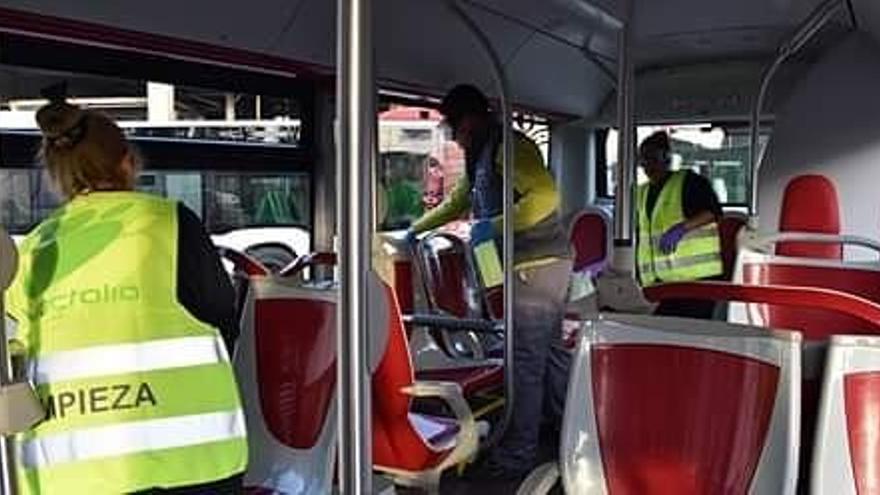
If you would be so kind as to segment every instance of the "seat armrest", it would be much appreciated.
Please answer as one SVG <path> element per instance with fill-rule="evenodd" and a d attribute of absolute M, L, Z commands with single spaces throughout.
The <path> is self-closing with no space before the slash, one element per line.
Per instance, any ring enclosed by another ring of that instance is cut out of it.
<path fill-rule="evenodd" d="M 456 437 L 455 447 L 437 468 L 441 472 L 450 467 L 471 459 L 477 451 L 478 445 L 478 433 L 472 410 L 463 396 L 461 387 L 457 383 L 438 381 L 418 381 L 401 389 L 402 392 L 416 398 L 434 398 L 441 399 L 450 409 L 453 413 L 459 426 L 459 431 Z"/>
<path fill-rule="evenodd" d="M 501 334 L 504 330 L 503 322 L 499 321 L 492 321 L 480 319 L 468 318 L 430 314 L 405 314 L 401 316 L 404 323 L 418 326 L 441 327 L 450 331 L 470 331 L 480 333 L 486 333 Z"/>
<path fill-rule="evenodd" d="M 517 495 L 546 495 L 553 489 L 560 477 L 558 465 L 556 462 L 549 462 L 539 466 L 532 471 L 519 487 L 517 491 Z"/>

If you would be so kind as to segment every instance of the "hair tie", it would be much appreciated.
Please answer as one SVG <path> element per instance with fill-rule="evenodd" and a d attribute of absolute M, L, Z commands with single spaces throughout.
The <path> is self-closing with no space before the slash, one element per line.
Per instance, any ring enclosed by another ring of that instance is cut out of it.
<path fill-rule="evenodd" d="M 48 145 L 53 148 L 60 150 L 68 150 L 72 149 L 84 139 L 87 129 L 87 119 L 84 113 L 72 127 L 61 133 L 55 136 L 45 138 Z"/>

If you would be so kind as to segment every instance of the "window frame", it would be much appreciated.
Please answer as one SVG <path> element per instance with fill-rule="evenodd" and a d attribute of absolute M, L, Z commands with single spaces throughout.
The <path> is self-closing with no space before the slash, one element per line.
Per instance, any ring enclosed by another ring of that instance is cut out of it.
<path fill-rule="evenodd" d="M 609 169 L 609 165 L 605 150 L 609 133 L 615 126 L 594 128 L 593 133 L 595 141 L 595 185 L 594 190 L 597 200 L 604 201 L 614 201 L 616 191 L 608 191 L 607 176 Z M 754 186 L 752 182 L 752 165 L 749 160 L 743 167 L 745 171 L 745 201 L 732 201 L 720 203 L 726 209 L 740 209 L 748 207 L 748 199 L 751 195 L 751 191 Z M 750 123 L 744 120 L 732 120 L 734 121 L 702 122 L 715 127 L 744 129 L 748 131 Z M 665 127 L 686 126 L 695 122 L 683 121 L 654 122 L 637 124 L 637 127 L 647 126 L 656 127 Z M 759 137 L 765 139 L 764 147 L 772 136 L 773 127 L 771 122 L 760 126 Z"/>

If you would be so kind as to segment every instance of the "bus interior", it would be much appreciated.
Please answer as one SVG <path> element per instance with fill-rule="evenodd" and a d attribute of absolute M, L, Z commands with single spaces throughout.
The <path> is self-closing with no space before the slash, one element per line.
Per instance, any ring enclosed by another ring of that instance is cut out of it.
<path fill-rule="evenodd" d="M 541 464 L 515 488 L 517 493 L 618 494 L 857 494 L 880 493 L 880 202 L 877 197 L 880 126 L 871 123 L 880 77 L 880 4 L 873 0 L 372 0 L 67 2 L 0 0 L 0 220 L 16 242 L 61 204 L 37 157 L 41 137 L 33 117 L 47 87 L 64 82 L 70 102 L 106 112 L 118 122 L 143 159 L 137 189 L 181 201 L 202 218 L 236 285 L 242 332 L 233 357 L 247 416 L 251 460 L 245 483 L 249 494 L 476 493 L 460 470 L 503 434 L 516 393 L 512 384 L 512 267 L 505 266 L 504 285 L 486 288 L 476 271 L 466 218 L 423 236 L 416 246 L 406 245 L 404 233 L 413 221 L 441 202 L 464 171 L 465 154 L 452 140 L 437 107 L 446 90 L 470 82 L 489 95 L 509 137 L 514 130 L 535 141 L 556 185 L 575 260 L 563 333 L 574 356 L 562 429 L 546 431 Z M 725 210 L 719 225 L 726 280 L 639 287 L 634 274 L 634 188 L 648 180 L 637 166 L 636 147 L 658 129 L 670 133 L 673 169 L 693 171 L 707 178 Z M 651 316 L 658 301 L 700 297 L 722 302 L 713 322 Z M 505 254 L 512 254 L 510 155 L 506 159 Z"/>

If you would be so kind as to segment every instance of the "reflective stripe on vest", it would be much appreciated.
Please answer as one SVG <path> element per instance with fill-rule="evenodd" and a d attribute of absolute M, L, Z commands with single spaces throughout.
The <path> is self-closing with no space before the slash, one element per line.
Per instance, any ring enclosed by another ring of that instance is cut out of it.
<path fill-rule="evenodd" d="M 21 445 L 19 454 L 20 462 L 27 468 L 49 467 L 61 464 L 184 447 L 245 437 L 244 417 L 242 410 L 231 412 L 210 413 L 118 424 L 45 436 L 25 442 Z"/>
<path fill-rule="evenodd" d="M 33 383 L 40 384 L 73 380 L 110 375 L 116 375 L 165 369 L 212 364 L 229 361 L 223 342 L 219 337 L 207 336 L 157 340 L 139 343 L 108 345 L 54 353 L 40 357 L 34 364 L 31 373 Z"/>
<path fill-rule="evenodd" d="M 247 446 L 241 405 L 228 355 L 217 331 L 193 317 L 177 300 L 177 205 L 173 202 L 139 193 L 107 192 L 78 197 L 47 219 L 22 242 L 19 275 L 7 296 L 9 311 L 18 322 L 17 336 L 28 356 L 28 372 L 47 411 L 47 420 L 16 438 L 19 452 L 18 481 L 21 494 L 63 493 L 76 494 L 136 492 L 156 487 L 173 488 L 224 479 L 243 471 L 247 461 Z"/>
<path fill-rule="evenodd" d="M 687 171 L 676 171 L 670 175 L 658 196 L 651 217 L 647 217 L 647 200 L 649 184 L 641 185 L 638 190 L 638 210 L 639 228 L 637 260 L 642 286 L 649 286 L 664 282 L 688 281 L 720 275 L 723 271 L 718 226 L 714 222 L 688 232 L 682 239 L 673 253 L 667 254 L 662 253 L 659 248 L 660 240 L 665 232 L 677 224 L 685 221 L 682 199 Z"/>

